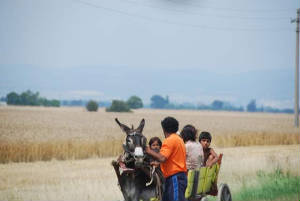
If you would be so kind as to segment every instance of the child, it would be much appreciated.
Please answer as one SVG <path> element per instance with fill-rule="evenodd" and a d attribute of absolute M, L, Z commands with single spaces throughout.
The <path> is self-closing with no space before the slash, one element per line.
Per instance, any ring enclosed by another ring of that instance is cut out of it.
<path fill-rule="evenodd" d="M 208 132 L 204 131 L 203 133 L 202 131 L 199 137 L 199 141 L 201 144 L 203 148 L 204 158 L 204 166 L 208 167 L 212 167 L 216 162 L 217 164 L 217 162 L 219 158 L 218 156 L 213 149 L 209 147 L 212 139 L 211 134 Z"/>
<path fill-rule="evenodd" d="M 194 126 L 190 125 L 186 125 L 182 130 L 180 134 L 185 144 L 186 150 L 186 161 L 187 169 L 190 170 L 195 169 L 202 166 L 203 160 L 203 149 L 200 143 L 199 144 L 196 140 L 197 131 Z"/>
<path fill-rule="evenodd" d="M 151 149 L 157 152 L 158 153 L 162 145 L 162 144 L 161 140 L 157 137 L 152 137 L 149 142 L 149 145 L 150 149 Z"/>
<path fill-rule="evenodd" d="M 152 137 L 149 142 L 149 145 L 150 149 L 158 153 L 159 153 L 160 149 L 161 149 L 162 143 L 160 139 L 161 138 L 156 137 Z M 160 163 L 158 161 L 154 160 L 153 159 L 150 163 L 150 164 L 156 166 L 154 167 L 159 167 Z"/>
<path fill-rule="evenodd" d="M 149 163 L 152 165 L 156 167 L 156 172 L 158 175 L 160 179 L 159 185 L 161 185 L 161 189 L 159 190 L 162 190 L 158 193 L 162 194 L 164 187 L 165 179 L 162 172 L 161 173 L 160 164 L 157 160 L 153 160 Z M 149 146 L 151 150 L 156 151 L 154 152 L 159 153 L 160 149 L 161 149 L 162 143 L 159 137 L 152 137 L 149 142 Z"/>

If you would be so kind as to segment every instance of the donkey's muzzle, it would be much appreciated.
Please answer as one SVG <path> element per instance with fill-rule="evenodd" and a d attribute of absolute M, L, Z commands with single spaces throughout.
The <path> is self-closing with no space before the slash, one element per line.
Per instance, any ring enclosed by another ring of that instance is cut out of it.
<path fill-rule="evenodd" d="M 144 153 L 142 147 L 136 147 L 134 152 L 135 164 L 136 167 L 141 167 L 143 163 L 144 159 Z"/>
<path fill-rule="evenodd" d="M 142 147 L 136 147 L 134 152 L 134 156 L 138 158 L 141 157 L 145 156 L 144 155 Z"/>

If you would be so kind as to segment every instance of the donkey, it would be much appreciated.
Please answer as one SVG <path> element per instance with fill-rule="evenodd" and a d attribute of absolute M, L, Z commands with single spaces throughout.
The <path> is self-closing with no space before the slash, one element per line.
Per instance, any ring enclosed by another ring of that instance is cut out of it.
<path fill-rule="evenodd" d="M 112 164 L 116 173 L 121 191 L 124 197 L 125 201 L 158 201 L 162 200 L 162 188 L 163 186 L 161 176 L 155 168 L 150 166 L 150 158 L 144 153 L 147 141 L 146 137 L 142 133 L 146 120 L 142 119 L 138 128 L 137 129 L 131 128 L 119 122 L 117 118 L 115 120 L 122 130 L 122 131 L 126 133 L 126 142 L 127 143 L 123 144 L 124 153 L 122 157 L 122 161 L 112 161 Z"/>

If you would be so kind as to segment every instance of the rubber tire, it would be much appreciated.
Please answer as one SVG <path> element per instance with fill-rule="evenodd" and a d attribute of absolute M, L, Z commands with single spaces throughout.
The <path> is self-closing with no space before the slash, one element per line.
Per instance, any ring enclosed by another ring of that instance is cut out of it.
<path fill-rule="evenodd" d="M 217 201 L 232 201 L 232 198 L 229 186 L 226 184 L 220 184 L 218 190 L 218 197 Z"/>

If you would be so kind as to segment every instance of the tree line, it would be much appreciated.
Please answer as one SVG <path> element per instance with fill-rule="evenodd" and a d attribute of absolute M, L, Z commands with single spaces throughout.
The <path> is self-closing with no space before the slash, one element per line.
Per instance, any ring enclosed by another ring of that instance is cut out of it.
<path fill-rule="evenodd" d="M 197 110 L 236 111 L 261 112 L 284 113 L 292 113 L 295 111 L 292 109 L 281 109 L 269 107 L 263 107 L 265 106 L 258 107 L 255 99 L 251 100 L 247 105 L 245 109 L 242 105 L 237 107 L 228 102 L 223 101 L 219 100 L 215 100 L 210 104 L 205 105 L 205 104 L 196 105 L 191 103 L 182 103 L 178 104 L 170 102 L 169 98 L 168 96 L 164 97 L 160 95 L 153 95 L 150 99 L 150 105 L 144 105 L 142 100 L 139 96 L 134 95 L 130 97 L 125 101 L 121 100 L 103 101 L 98 101 L 92 100 L 88 101 L 84 100 L 49 100 L 45 98 L 40 97 L 38 92 L 33 92 L 28 90 L 19 94 L 15 92 L 11 92 L 5 97 L 0 98 L 2 101 L 6 101 L 8 105 L 20 105 L 43 106 L 52 106 L 56 107 L 63 106 L 85 106 L 88 111 L 97 111 L 99 107 L 105 107 L 107 112 L 131 112 L 132 109 L 137 109 L 145 107 L 156 109 L 178 109 Z"/>
<path fill-rule="evenodd" d="M 20 94 L 19 94 L 15 92 L 10 92 L 6 97 L 6 103 L 9 105 L 16 105 L 39 106 L 43 106 L 60 107 L 60 101 L 58 100 L 52 99 L 54 100 L 49 100 L 45 98 L 39 96 L 39 92 L 35 92 L 35 93 L 29 90 L 23 92 Z"/>
<path fill-rule="evenodd" d="M 281 109 L 269 107 L 263 107 L 265 106 L 258 107 L 256 104 L 256 100 L 254 99 L 249 102 L 246 107 L 240 106 L 237 107 L 228 102 L 223 101 L 219 100 L 214 100 L 211 104 L 205 105 L 206 104 L 197 105 L 190 103 L 185 103 L 177 104 L 170 102 L 169 98 L 168 96 L 164 97 L 160 95 L 153 95 L 150 100 L 151 101 L 149 106 L 144 106 L 141 98 L 137 96 L 132 96 L 126 101 L 118 100 L 114 100 L 111 102 L 99 102 L 98 105 L 106 108 L 106 112 L 129 112 L 133 109 L 136 109 L 144 107 L 149 107 L 155 109 L 175 109 L 198 110 L 204 110 L 227 111 L 237 111 L 241 112 L 245 111 L 250 112 L 261 112 L 282 113 L 293 113 L 293 109 Z"/>

